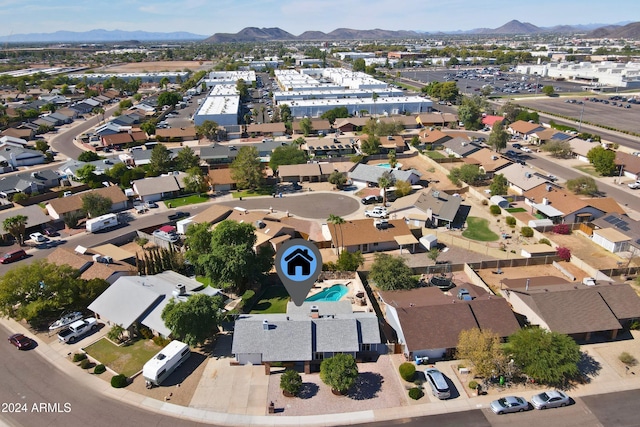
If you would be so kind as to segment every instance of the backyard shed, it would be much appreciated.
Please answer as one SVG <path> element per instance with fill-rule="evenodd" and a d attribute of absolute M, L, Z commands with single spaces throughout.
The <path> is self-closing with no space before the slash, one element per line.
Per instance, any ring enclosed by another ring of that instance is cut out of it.
<path fill-rule="evenodd" d="M 629 250 L 629 245 L 632 239 L 615 228 L 611 227 L 595 230 L 594 230 L 592 238 L 593 242 L 613 253 L 623 252 Z"/>
<path fill-rule="evenodd" d="M 544 244 L 533 244 L 531 245 L 524 245 L 521 250 L 521 256 L 527 258 L 533 257 L 548 256 L 556 256 L 556 250 L 552 247 L 548 245 Z"/>
<path fill-rule="evenodd" d="M 504 209 L 509 208 L 510 204 L 508 200 L 501 196 L 495 195 L 490 198 L 491 205 L 492 204 L 496 205 Z"/>
<path fill-rule="evenodd" d="M 428 234 L 423 236 L 419 239 L 420 244 L 425 248 L 425 249 L 430 250 L 437 247 L 437 236 L 433 234 Z"/>
<path fill-rule="evenodd" d="M 528 226 L 532 228 L 545 227 L 554 225 L 553 221 L 550 219 L 538 219 L 536 220 L 531 220 L 528 222 Z"/>

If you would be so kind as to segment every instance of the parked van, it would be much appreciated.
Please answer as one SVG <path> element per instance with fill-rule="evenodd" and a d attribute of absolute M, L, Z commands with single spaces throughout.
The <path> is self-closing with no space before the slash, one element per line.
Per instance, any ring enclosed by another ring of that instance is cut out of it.
<path fill-rule="evenodd" d="M 25 251 L 21 249 L 17 250 L 15 250 L 7 253 L 0 257 L 0 264 L 6 264 L 14 262 L 23 259 L 27 257 L 27 255 Z"/>
<path fill-rule="evenodd" d="M 450 396 L 450 390 L 446 380 L 443 374 L 439 370 L 432 368 L 424 370 L 424 372 L 426 379 L 432 390 L 432 394 L 436 397 L 441 400 L 448 399 Z"/>

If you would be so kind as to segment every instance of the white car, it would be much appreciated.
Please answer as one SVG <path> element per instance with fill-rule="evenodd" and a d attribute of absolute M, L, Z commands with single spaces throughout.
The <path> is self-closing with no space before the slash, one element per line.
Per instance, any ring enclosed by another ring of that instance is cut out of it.
<path fill-rule="evenodd" d="M 35 242 L 40 243 L 47 242 L 49 239 L 45 236 L 39 232 L 35 232 L 35 233 L 30 234 L 30 239 L 34 241 Z"/>
<path fill-rule="evenodd" d="M 521 151 L 527 153 L 532 153 L 532 150 L 528 147 L 523 147 L 522 146 Z"/>
<path fill-rule="evenodd" d="M 628 184 L 628 187 L 631 189 L 640 189 L 640 181 L 636 181 L 636 182 Z"/>
<path fill-rule="evenodd" d="M 386 208 L 380 207 L 375 207 L 374 209 L 365 211 L 365 217 L 382 218 L 386 218 L 388 215 Z"/>

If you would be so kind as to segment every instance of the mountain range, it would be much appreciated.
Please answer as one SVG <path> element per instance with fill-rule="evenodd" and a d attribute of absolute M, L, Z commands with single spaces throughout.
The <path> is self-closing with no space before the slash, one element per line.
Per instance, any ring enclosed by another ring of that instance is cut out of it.
<path fill-rule="evenodd" d="M 0 36 L 0 42 L 5 43 L 17 42 L 28 43 L 55 43 L 68 42 L 72 43 L 93 42 L 158 41 L 201 41 L 205 43 L 282 41 L 308 40 L 323 41 L 346 40 L 371 40 L 421 38 L 430 35 L 519 35 L 553 33 L 580 33 L 592 38 L 623 38 L 640 39 L 640 22 L 625 23 L 612 25 L 605 24 L 563 25 L 551 27 L 539 27 L 530 23 L 513 20 L 497 28 L 478 28 L 466 31 L 442 32 L 416 31 L 398 31 L 378 29 L 362 30 L 339 28 L 328 33 L 320 31 L 307 31 L 297 36 L 279 28 L 267 28 L 247 27 L 236 33 L 216 33 L 209 37 L 188 32 L 156 32 L 109 30 L 98 29 L 84 32 L 61 31 L 50 33 L 13 34 L 8 36 Z"/>

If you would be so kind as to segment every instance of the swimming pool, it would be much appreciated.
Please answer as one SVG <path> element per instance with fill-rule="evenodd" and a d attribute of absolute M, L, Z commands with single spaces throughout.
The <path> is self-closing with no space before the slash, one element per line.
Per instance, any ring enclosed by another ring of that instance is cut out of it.
<path fill-rule="evenodd" d="M 380 167 L 391 169 L 391 165 L 388 163 L 382 163 L 374 165 Z M 396 169 L 400 169 L 402 166 L 402 164 L 400 163 L 396 163 Z"/>
<path fill-rule="evenodd" d="M 306 299 L 305 301 L 326 301 L 333 302 L 338 301 L 348 292 L 348 288 L 343 284 L 337 284 L 327 288 L 326 288 L 320 292 Z"/>

